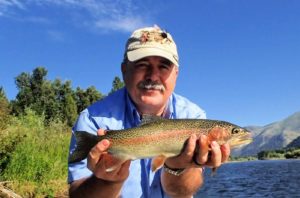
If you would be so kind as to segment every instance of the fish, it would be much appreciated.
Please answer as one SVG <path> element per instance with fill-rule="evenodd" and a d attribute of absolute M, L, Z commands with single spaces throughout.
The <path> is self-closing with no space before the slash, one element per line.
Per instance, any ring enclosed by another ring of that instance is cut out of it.
<path fill-rule="evenodd" d="M 108 130 L 105 135 L 101 136 L 94 135 L 85 131 L 78 131 L 74 132 L 77 143 L 74 151 L 70 153 L 69 163 L 74 163 L 79 162 L 85 159 L 92 148 L 101 140 L 106 139 L 110 141 L 110 146 L 107 152 L 122 162 L 129 160 L 152 158 L 152 171 L 155 171 L 161 167 L 166 158 L 179 155 L 183 150 L 187 140 L 194 133 L 198 138 L 202 133 L 208 137 L 208 143 L 215 141 L 221 145 L 228 143 L 232 149 L 243 145 L 248 144 L 252 141 L 251 132 L 237 125 L 225 121 L 205 119 L 167 119 L 155 116 L 143 116 L 142 122 L 139 126 L 121 130 Z M 117 165 L 110 165 L 105 171 L 111 171 L 115 169 Z"/>

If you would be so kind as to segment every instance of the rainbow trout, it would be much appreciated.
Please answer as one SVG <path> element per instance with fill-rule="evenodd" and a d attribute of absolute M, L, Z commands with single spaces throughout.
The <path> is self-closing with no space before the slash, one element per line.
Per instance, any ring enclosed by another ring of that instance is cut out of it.
<path fill-rule="evenodd" d="M 75 149 L 69 157 L 69 163 L 73 163 L 78 162 L 86 158 L 91 149 L 100 141 L 104 139 L 107 139 L 112 143 L 107 152 L 115 157 L 122 160 L 122 161 L 146 158 L 159 157 L 157 158 L 175 156 L 180 154 L 184 146 L 186 141 L 192 134 L 196 134 L 198 138 L 201 133 L 207 135 L 209 142 L 214 141 L 218 142 L 221 145 L 228 142 L 231 148 L 250 143 L 252 139 L 249 132 L 245 129 L 231 123 L 217 120 L 199 119 L 167 119 L 150 116 L 143 120 L 141 125 L 137 127 L 121 130 L 109 130 L 104 136 L 98 136 L 82 131 L 75 132 L 75 136 L 77 141 L 77 145 Z M 155 164 L 155 159 L 153 159 L 152 166 L 152 171 L 158 169 L 162 164 L 161 160 L 158 160 L 160 164 Z M 114 170 L 108 167 L 107 171 Z"/>

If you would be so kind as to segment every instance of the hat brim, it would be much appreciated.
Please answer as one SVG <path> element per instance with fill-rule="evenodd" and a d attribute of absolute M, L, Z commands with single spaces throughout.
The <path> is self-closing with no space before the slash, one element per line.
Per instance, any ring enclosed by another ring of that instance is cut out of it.
<path fill-rule="evenodd" d="M 133 62 L 149 56 L 159 56 L 167 59 L 177 66 L 179 66 L 177 57 L 175 57 L 170 53 L 165 51 L 158 48 L 140 48 L 135 50 L 129 51 L 127 51 L 127 56 L 129 61 Z"/>

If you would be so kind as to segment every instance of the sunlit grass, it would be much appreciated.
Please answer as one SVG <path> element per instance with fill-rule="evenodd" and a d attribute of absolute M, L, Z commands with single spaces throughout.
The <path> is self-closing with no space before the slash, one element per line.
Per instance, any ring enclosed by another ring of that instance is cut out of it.
<path fill-rule="evenodd" d="M 68 149 L 70 138 L 69 128 L 65 124 L 55 121 L 50 122 L 48 126 L 44 127 L 44 121 L 43 117 L 37 116 L 31 111 L 27 111 L 27 115 L 20 117 L 12 122 L 15 124 L 10 126 L 6 129 L 6 133 L 2 132 L 2 137 L 0 141 L 4 142 L 8 142 L 6 147 L 12 147 L 6 157 L 7 158 L 5 168 L 1 173 L 1 181 L 11 181 L 7 184 L 17 193 L 24 197 L 52 197 L 64 195 L 67 190 L 67 184 L 66 180 L 67 176 L 67 163 Z M 15 146 L 9 146 L 10 141 Z M 8 135 L 14 133 L 13 138 Z"/>

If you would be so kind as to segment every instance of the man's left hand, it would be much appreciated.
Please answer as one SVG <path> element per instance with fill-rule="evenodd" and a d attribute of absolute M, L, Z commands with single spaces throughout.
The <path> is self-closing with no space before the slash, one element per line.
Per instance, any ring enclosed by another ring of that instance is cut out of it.
<path fill-rule="evenodd" d="M 229 157 L 230 153 L 230 148 L 228 143 L 220 145 L 215 141 L 209 142 L 207 135 L 201 135 L 198 139 L 194 133 L 188 140 L 183 152 L 178 156 L 168 158 L 165 162 L 168 167 L 176 169 L 185 168 L 196 168 L 203 167 L 218 168 L 222 163 L 227 161 Z"/>

